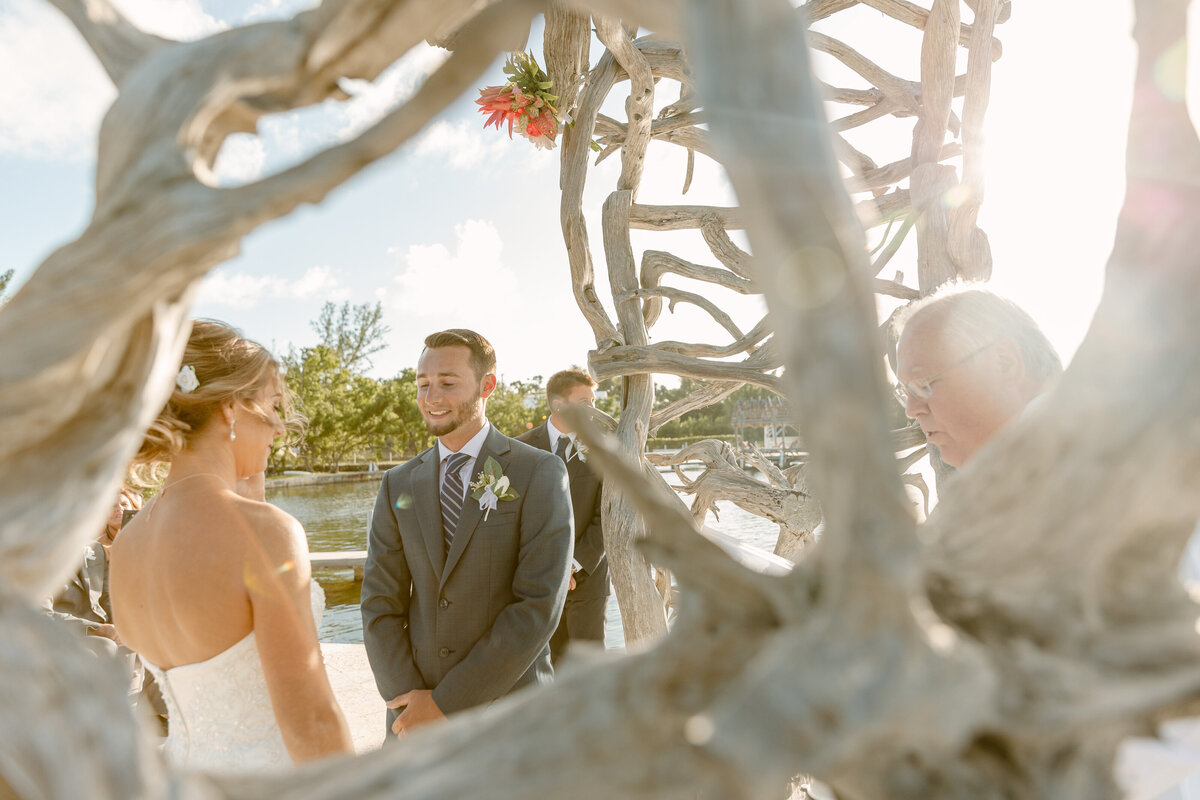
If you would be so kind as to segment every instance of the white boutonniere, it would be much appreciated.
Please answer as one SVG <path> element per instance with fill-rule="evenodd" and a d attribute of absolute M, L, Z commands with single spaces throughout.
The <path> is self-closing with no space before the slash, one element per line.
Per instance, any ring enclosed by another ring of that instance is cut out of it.
<path fill-rule="evenodd" d="M 588 448 L 579 438 L 572 439 L 571 455 L 568 459 L 568 463 L 573 458 L 578 458 L 579 462 L 586 463 L 587 460 Z"/>
<path fill-rule="evenodd" d="M 175 383 L 179 390 L 185 394 L 190 393 L 200 386 L 200 384 L 192 365 L 184 365 L 178 373 L 175 379 Z"/>
<path fill-rule="evenodd" d="M 492 510 L 496 509 L 500 501 L 509 501 L 518 499 L 520 495 L 511 489 L 509 477 L 503 475 L 500 465 L 494 458 L 488 457 L 483 468 L 469 487 L 472 491 L 471 496 L 479 501 L 479 508 L 484 511 L 484 522 Z"/>

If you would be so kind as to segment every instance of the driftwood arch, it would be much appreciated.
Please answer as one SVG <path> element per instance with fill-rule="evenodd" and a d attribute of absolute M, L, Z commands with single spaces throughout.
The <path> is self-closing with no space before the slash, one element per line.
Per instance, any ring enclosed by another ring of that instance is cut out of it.
<path fill-rule="evenodd" d="M 696 153 L 717 159 L 708 126 L 712 117 L 695 91 L 691 65 L 679 44 L 650 34 L 637 39 L 614 20 L 596 15 L 593 28 L 606 50 L 593 69 L 587 70 L 593 17 L 556 2 L 547 15 L 545 50 L 549 71 L 574 121 L 563 137 L 561 219 L 575 299 L 596 340 L 589 364 L 598 379 L 623 378 L 625 397 L 617 435 L 627 456 L 656 466 L 701 462 L 705 471 L 693 481 L 675 469 L 684 489 L 697 497 L 692 510 L 701 521 L 716 499 L 729 499 L 781 527 L 776 553 L 796 560 L 811 541 L 822 514 L 800 464 L 784 473 L 752 454 L 745 457 L 714 441 L 669 456 L 645 454 L 646 438 L 671 419 L 726 398 L 742 385 L 755 384 L 783 394 L 783 382 L 776 375 L 784 356 L 768 316 L 744 332 L 722 308 L 723 291 L 763 297 L 765 282 L 756 276 L 755 259 L 733 242 L 728 231 L 746 229 L 745 209 L 680 204 L 652 206 L 636 202 L 649 146 L 683 147 L 688 153 L 687 192 Z M 858 214 L 878 241 L 867 269 L 874 293 L 911 301 L 951 279 L 985 280 L 991 273 L 990 246 L 976 222 L 983 195 L 983 124 L 989 98 L 992 64 L 1002 53 L 994 31 L 1011 13 L 1008 0 L 975 0 L 971 25 L 960 21 L 960 0 L 936 0 L 930 9 L 895 0 L 810 0 L 795 11 L 797 21 L 810 27 L 807 40 L 812 50 L 836 61 L 868 87 L 819 84 L 829 108 L 843 115 L 830 122 L 830 136 Z M 638 511 L 619 492 L 606 491 L 605 526 L 611 572 L 628 642 L 658 637 L 666 632 L 663 603 L 644 557 L 633 545 L 646 534 Z M 814 29 L 862 6 L 876 10 L 894 23 L 923 30 L 921 51 L 910 60 L 921 68 L 918 81 L 893 75 L 840 39 Z M 618 151 L 623 163 L 617 186 L 605 202 L 602 223 L 604 261 L 615 318 L 601 302 L 582 202 L 592 139 L 603 145 L 597 162 Z M 882 166 L 847 140 L 847 134 L 884 118 L 913 118 L 911 156 Z M 651 341 L 665 303 L 689 303 L 703 310 L 729 337 L 725 342 Z M 698 264 L 658 249 L 634 255 L 630 231 L 698 230 L 709 249 L 712 264 Z M 691 395 L 654 413 L 652 376 L 660 372 L 702 382 Z M 916 243 L 916 287 L 880 277 L 913 230 Z M 914 425 L 892 432 L 905 470 L 919 459 L 923 437 Z M 656 84 L 663 78 L 681 83 L 680 99 L 654 114 Z M 620 121 L 600 112 L 609 96 L 625 97 L 626 118 Z M 747 477 L 739 467 L 739 455 L 758 468 L 767 482 Z M 810 301 L 821 287 L 784 287 Z M 959 49 L 967 52 L 965 73 L 956 76 Z M 907 479 L 924 490 L 923 480 L 915 474 Z M 667 276 L 689 288 L 663 285 Z"/>
<path fill-rule="evenodd" d="M 528 693 L 408 739 L 394 750 L 257 780 L 229 781 L 169 773 L 140 732 L 113 679 L 75 674 L 77 645 L 32 606 L 71 567 L 72 555 L 92 533 L 144 426 L 165 398 L 186 327 L 189 288 L 254 226 L 320 196 L 358 169 L 403 142 L 527 30 L 535 4 L 329 2 L 290 21 L 251 26 L 182 46 L 140 34 L 101 0 L 57 0 L 95 50 L 121 92 L 101 131 L 95 217 L 79 239 L 54 252 L 0 313 L 0 632 L 0 671 L 0 790 L 17 796 L 384 797 L 536 796 L 753 798 L 776 795 L 789 776 L 806 769 L 853 798 L 1116 798 L 1110 767 L 1117 741 L 1192 709 L 1200 697 L 1198 609 L 1175 581 L 1175 566 L 1200 512 L 1200 334 L 1196 326 L 1200 146 L 1180 98 L 1159 89 L 1164 69 L 1182 86 L 1185 64 L 1171 57 L 1186 28 L 1187 0 L 1135 0 L 1139 54 L 1129 145 L 1128 188 L 1100 310 L 1068 373 L 1046 399 L 960 474 L 929 522 L 917 529 L 903 495 L 884 411 L 887 393 L 861 223 L 842 184 L 818 89 L 803 58 L 806 29 L 787 1 L 593 4 L 592 13 L 631 20 L 686 45 L 716 153 L 738 192 L 793 404 L 811 457 L 808 480 L 823 509 L 827 532 L 812 555 L 784 579 L 751 574 L 695 534 L 689 514 L 620 456 L 631 439 L 594 441 L 593 456 L 645 516 L 648 555 L 693 589 L 671 634 L 638 654 L 578 668 L 548 690 Z M 360 136 L 279 175 L 236 189 L 214 189 L 203 178 L 223 137 L 264 113 L 334 96 L 338 76 L 372 77 L 418 40 L 456 31 L 455 53 L 412 100 Z M 760 121 L 752 148 L 739 131 L 745 119 Z"/>

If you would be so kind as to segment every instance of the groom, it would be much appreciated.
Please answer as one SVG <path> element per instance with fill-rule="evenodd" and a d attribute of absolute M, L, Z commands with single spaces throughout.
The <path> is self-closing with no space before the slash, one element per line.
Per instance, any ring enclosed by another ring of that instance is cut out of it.
<path fill-rule="evenodd" d="M 467 329 L 452 329 L 428 336 L 417 368 L 417 403 L 430 432 L 439 437 L 436 446 L 385 474 L 372 517 L 361 599 L 365 647 L 380 693 L 387 702 L 389 730 L 398 735 L 455 712 L 488 703 L 519 687 L 549 682 L 553 673 L 548 642 L 558 623 L 567 593 L 574 538 L 566 467 L 558 457 L 503 436 L 485 417 L 486 402 L 496 386 L 494 350 L 484 337 Z M 495 487 L 500 498 L 486 514 L 470 488 L 492 460 L 509 485 Z"/>

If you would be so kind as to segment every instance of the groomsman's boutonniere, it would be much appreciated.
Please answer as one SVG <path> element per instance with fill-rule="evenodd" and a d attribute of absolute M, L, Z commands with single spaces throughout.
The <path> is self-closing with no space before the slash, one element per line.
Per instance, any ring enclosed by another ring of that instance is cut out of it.
<path fill-rule="evenodd" d="M 576 458 L 583 463 L 587 462 L 588 448 L 577 436 L 572 443 L 572 454 L 571 458 Z"/>
<path fill-rule="evenodd" d="M 510 488 L 510 482 L 508 477 L 503 475 L 500 465 L 495 459 L 489 456 L 486 461 L 483 469 L 469 487 L 472 491 L 472 498 L 479 500 L 479 508 L 484 511 L 484 522 L 492 510 L 496 509 L 499 501 L 509 501 L 518 499 L 520 495 Z"/>

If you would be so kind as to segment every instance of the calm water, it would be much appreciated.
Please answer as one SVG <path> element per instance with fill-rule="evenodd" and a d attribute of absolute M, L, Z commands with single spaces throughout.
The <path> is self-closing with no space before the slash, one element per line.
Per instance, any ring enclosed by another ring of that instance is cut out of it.
<path fill-rule="evenodd" d="M 365 550 L 367 546 L 366 524 L 379 488 L 378 481 L 278 489 L 267 488 L 269 501 L 296 517 L 304 525 L 311 551 Z M 363 642 L 359 605 L 360 583 L 354 580 L 352 572 L 348 570 L 317 570 L 316 575 L 326 594 L 326 610 L 319 633 L 322 641 L 356 643 Z M 773 549 L 779 528 L 768 521 L 745 512 L 730 502 L 721 500 L 718 504 L 720 521 L 709 515 L 707 524 L 769 553 Z M 606 644 L 609 649 L 623 649 L 623 637 L 615 595 L 610 595 L 607 617 Z M 674 476 L 668 475 L 668 481 L 674 483 Z"/>

